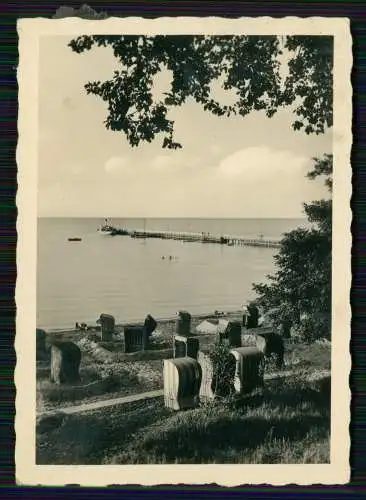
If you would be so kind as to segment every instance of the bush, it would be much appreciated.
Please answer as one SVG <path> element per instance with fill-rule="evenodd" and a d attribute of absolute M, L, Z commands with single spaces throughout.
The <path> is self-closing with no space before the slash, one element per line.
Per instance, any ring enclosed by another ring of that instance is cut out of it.
<path fill-rule="evenodd" d="M 213 392 L 218 396 L 226 397 L 235 391 L 234 386 L 235 361 L 228 346 L 218 343 L 211 348 L 208 354 L 212 363 L 213 371 L 213 383 L 212 381 Z"/>
<path fill-rule="evenodd" d="M 325 338 L 329 340 L 331 335 L 331 322 L 330 315 L 325 315 L 321 316 L 315 314 L 304 317 L 297 326 L 293 328 L 293 336 L 298 337 L 301 342 L 309 344 L 319 339 Z"/>

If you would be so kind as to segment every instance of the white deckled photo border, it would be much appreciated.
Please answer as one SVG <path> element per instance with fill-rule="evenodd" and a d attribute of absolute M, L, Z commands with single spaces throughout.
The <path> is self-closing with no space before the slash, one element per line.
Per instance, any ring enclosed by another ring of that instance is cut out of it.
<path fill-rule="evenodd" d="M 17 355 L 15 378 L 17 392 L 16 401 L 16 477 L 19 485 L 54 485 L 79 484 L 83 486 L 105 486 L 113 484 L 136 484 L 147 485 L 170 484 L 201 484 L 214 483 L 225 486 L 235 486 L 245 484 L 269 484 L 273 485 L 296 484 L 342 484 L 349 481 L 350 473 L 349 459 L 350 445 L 349 427 L 350 419 L 350 399 L 349 376 L 351 368 L 351 359 L 349 348 L 351 329 L 350 291 L 351 287 L 351 225 L 352 215 L 350 204 L 352 191 L 350 158 L 352 142 L 352 42 L 349 20 L 344 18 L 305 18 L 289 17 L 278 19 L 268 17 L 229 19 L 211 17 L 207 18 L 160 18 L 152 20 L 133 17 L 101 20 L 84 20 L 76 18 L 54 19 L 20 19 L 18 23 L 19 45 L 19 65 L 18 69 L 19 101 L 17 162 L 18 166 L 18 189 L 17 200 L 18 214 L 17 229 L 18 233 L 16 298 L 17 310 L 15 347 Z M 333 149 L 334 161 L 333 186 L 332 359 L 331 464 L 322 465 L 196 465 L 44 466 L 35 464 L 36 394 L 36 345 L 34 338 L 36 323 L 37 216 L 38 111 L 39 37 L 66 35 L 72 37 L 89 34 L 122 34 L 223 34 L 268 35 L 272 34 L 297 35 L 334 35 L 334 108 Z"/>

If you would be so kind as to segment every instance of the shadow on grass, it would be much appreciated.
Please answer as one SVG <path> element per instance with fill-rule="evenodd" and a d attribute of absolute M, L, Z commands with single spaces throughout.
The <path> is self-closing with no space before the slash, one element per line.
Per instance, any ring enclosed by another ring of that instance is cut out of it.
<path fill-rule="evenodd" d="M 131 435 L 143 427 L 153 424 L 162 418 L 166 417 L 169 413 L 164 407 L 162 397 L 157 399 L 113 408 L 105 409 L 78 415 L 71 415 L 64 417 L 62 425 L 47 433 L 37 435 L 36 461 L 37 465 L 46 464 L 65 465 L 79 464 L 83 465 L 92 464 L 100 464 L 107 450 L 115 447 L 117 442 L 119 448 L 130 439 Z"/>
<path fill-rule="evenodd" d="M 310 432 L 317 428 L 320 436 L 326 433 L 327 427 L 322 416 L 315 416 L 307 415 L 290 418 L 268 418 L 252 417 L 248 418 L 232 417 L 222 418 L 218 421 L 208 422 L 204 425 L 192 426 L 188 429 L 183 425 L 179 427 L 164 427 L 148 432 L 139 446 L 131 447 L 117 459 L 118 463 L 143 463 L 149 454 L 159 457 L 163 456 L 166 461 L 173 462 L 177 460 L 181 463 L 209 463 L 215 458 L 215 454 L 229 449 L 238 453 L 252 451 L 263 445 L 268 440 L 295 442 L 303 440 Z"/>
<path fill-rule="evenodd" d="M 93 397 L 101 396 L 118 391 L 125 391 L 134 387 L 140 388 L 141 384 L 137 376 L 128 372 L 127 370 L 121 370 L 120 373 L 113 373 L 112 369 L 109 373 L 102 374 L 102 370 L 98 371 L 91 367 L 85 367 L 80 374 L 80 382 L 73 384 L 63 384 L 59 385 L 52 383 L 48 378 L 42 378 L 37 381 L 37 391 L 41 396 L 44 402 L 60 405 L 67 402 L 78 402 Z"/>
<path fill-rule="evenodd" d="M 168 349 L 162 349 L 154 348 L 156 349 L 151 349 L 143 351 L 139 351 L 132 353 L 118 353 L 116 358 L 116 362 L 127 361 L 153 361 L 160 360 L 162 364 L 163 359 L 171 358 L 173 356 L 173 352 L 172 348 Z"/>
<path fill-rule="evenodd" d="M 315 390 L 311 388 L 307 387 L 300 389 L 281 389 L 277 387 L 271 390 L 271 384 L 267 384 L 266 388 L 260 392 L 253 395 L 245 396 L 233 402 L 233 406 L 236 408 L 243 408 L 252 409 L 257 408 L 264 404 L 281 409 L 295 409 L 305 403 L 320 411 L 327 410 L 330 408 L 330 387 L 319 390 Z"/>
<path fill-rule="evenodd" d="M 268 448 L 270 454 L 278 455 L 278 443 L 291 452 L 298 444 L 312 436 L 311 446 L 316 445 L 319 440 L 327 439 L 330 428 L 330 413 L 329 394 L 309 389 L 297 390 L 289 388 L 281 391 L 266 391 L 223 406 L 219 404 L 210 405 L 194 410 L 174 414 L 157 425 L 152 426 L 141 431 L 128 442 L 128 446 L 111 457 L 108 463 L 132 464 L 153 463 L 211 463 L 216 460 L 230 462 L 230 457 L 248 455 L 261 448 Z"/>

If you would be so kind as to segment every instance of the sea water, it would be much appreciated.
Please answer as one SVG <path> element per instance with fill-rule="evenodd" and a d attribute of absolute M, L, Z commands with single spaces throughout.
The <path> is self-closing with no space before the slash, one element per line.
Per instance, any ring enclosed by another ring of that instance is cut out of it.
<path fill-rule="evenodd" d="M 93 325 L 102 312 L 114 315 L 117 323 L 143 319 L 149 313 L 156 317 L 172 317 L 180 308 L 196 314 L 220 310 L 238 310 L 243 303 L 255 296 L 251 284 L 265 281 L 267 275 L 275 271 L 273 256 L 279 249 L 212 244 L 154 239 L 135 239 L 128 236 L 108 236 L 97 231 L 104 219 L 72 218 L 39 218 L 38 223 L 37 242 L 38 246 L 37 265 L 37 326 L 43 328 L 72 328 L 77 321 Z M 306 225 L 306 221 L 296 219 L 112 219 L 114 226 L 137 229 L 196 232 L 204 232 L 216 235 L 239 235 L 251 238 L 280 238 L 287 231 Z M 82 242 L 69 242 L 69 237 L 81 237 Z"/>

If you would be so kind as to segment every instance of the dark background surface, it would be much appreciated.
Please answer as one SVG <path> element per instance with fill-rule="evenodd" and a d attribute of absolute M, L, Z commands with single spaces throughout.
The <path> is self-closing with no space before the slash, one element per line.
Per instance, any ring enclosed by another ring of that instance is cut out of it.
<path fill-rule="evenodd" d="M 302 17 L 319 16 L 350 18 L 354 47 L 354 68 L 352 78 L 354 89 L 354 143 L 352 155 L 353 173 L 353 247 L 352 254 L 353 284 L 351 296 L 353 321 L 351 346 L 353 366 L 350 384 L 353 395 L 351 434 L 352 440 L 351 455 L 352 479 L 350 485 L 327 487 L 318 486 L 300 487 L 290 485 L 286 487 L 254 486 L 245 488 L 245 477 L 241 488 L 220 488 L 214 485 L 207 485 L 200 488 L 186 485 L 147 488 L 136 486 L 85 489 L 77 486 L 65 488 L 34 488 L 15 486 L 14 450 L 15 438 L 14 427 L 15 405 L 14 369 L 16 360 L 13 346 L 15 334 L 15 319 L 16 245 L 17 241 L 16 224 L 16 185 L 17 103 L 16 68 L 18 62 L 16 20 L 23 17 L 54 17 L 60 6 L 64 5 L 78 9 L 85 2 L 5 2 L 0 5 L 1 22 L 0 63 L 1 70 L 0 159 L 1 174 L 0 205 L 1 222 L 0 255 L 1 276 L 0 283 L 0 382 L 1 391 L 0 402 L 0 471 L 1 497 L 45 497 L 54 499 L 65 496 L 83 498 L 87 495 L 91 499 L 125 496 L 129 498 L 158 498 L 162 493 L 159 489 L 164 488 L 164 494 L 174 498 L 185 496 L 190 498 L 205 497 L 227 498 L 235 496 L 276 498 L 282 496 L 305 498 L 310 495 L 325 499 L 363 497 L 366 472 L 366 451 L 365 440 L 366 414 L 365 395 L 366 391 L 365 328 L 366 305 L 365 300 L 365 205 L 366 201 L 365 172 L 365 116 L 366 26 L 362 16 L 365 10 L 365 1 L 341 2 L 291 2 L 169 1 L 150 1 L 86 2 L 95 12 L 116 16 L 140 16 L 151 18 L 163 16 L 217 16 L 224 17 L 263 16 L 281 17 L 290 15 Z"/>

